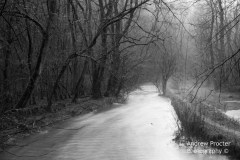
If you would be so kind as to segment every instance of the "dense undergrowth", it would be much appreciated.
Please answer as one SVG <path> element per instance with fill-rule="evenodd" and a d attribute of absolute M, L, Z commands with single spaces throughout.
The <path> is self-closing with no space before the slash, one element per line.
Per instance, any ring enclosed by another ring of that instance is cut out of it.
<path fill-rule="evenodd" d="M 214 115 L 212 112 L 212 108 L 210 106 L 206 106 L 206 104 L 200 103 L 194 102 L 196 103 L 190 103 L 181 99 L 180 97 L 174 96 L 172 94 L 171 98 L 172 102 L 177 118 L 178 129 L 175 140 L 177 142 L 186 141 L 184 142 L 199 141 L 208 142 L 212 141 L 217 142 L 231 142 L 231 145 L 227 147 L 229 152 L 225 154 L 234 158 L 240 159 L 240 136 L 238 131 L 240 124 L 236 121 L 232 120 L 232 119 L 227 117 L 217 110 L 214 111 Z M 222 147 L 215 147 L 218 148 Z"/>

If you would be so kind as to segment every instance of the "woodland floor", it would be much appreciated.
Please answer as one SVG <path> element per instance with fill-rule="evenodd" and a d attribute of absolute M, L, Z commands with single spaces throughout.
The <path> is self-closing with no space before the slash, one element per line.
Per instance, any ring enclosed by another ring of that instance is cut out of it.
<path fill-rule="evenodd" d="M 1 127 L 0 136 L 0 151 L 6 148 L 16 145 L 16 141 L 32 134 L 44 132 L 46 129 L 54 127 L 57 124 L 71 118 L 76 116 L 81 115 L 92 112 L 99 112 L 107 110 L 111 108 L 113 102 L 118 101 L 114 98 L 105 98 L 97 100 L 94 100 L 89 97 L 83 98 L 78 99 L 76 103 L 71 103 L 71 99 L 64 100 L 58 101 L 53 104 L 53 112 L 51 113 L 45 111 L 40 109 L 32 112 L 29 112 L 30 109 L 26 109 L 25 111 L 21 111 L 21 113 L 16 113 L 1 117 L 0 120 Z M 40 104 L 32 106 L 29 106 L 29 108 L 41 108 Z"/>

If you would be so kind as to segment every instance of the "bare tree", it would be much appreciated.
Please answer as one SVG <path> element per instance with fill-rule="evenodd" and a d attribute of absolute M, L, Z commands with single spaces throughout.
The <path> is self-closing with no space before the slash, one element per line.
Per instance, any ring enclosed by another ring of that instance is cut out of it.
<path fill-rule="evenodd" d="M 161 84 L 162 92 L 163 95 L 166 95 L 167 83 L 169 79 L 174 73 L 176 70 L 177 53 L 175 49 L 174 50 L 175 45 L 170 41 L 166 42 L 164 41 L 161 47 L 158 44 L 157 46 L 158 50 L 157 54 L 157 59 L 155 63 L 157 66 L 157 72 L 159 72 L 157 79 L 161 79 L 160 80 Z M 157 81 L 159 84 L 159 80 Z M 168 44 L 165 44 L 166 43 Z"/>

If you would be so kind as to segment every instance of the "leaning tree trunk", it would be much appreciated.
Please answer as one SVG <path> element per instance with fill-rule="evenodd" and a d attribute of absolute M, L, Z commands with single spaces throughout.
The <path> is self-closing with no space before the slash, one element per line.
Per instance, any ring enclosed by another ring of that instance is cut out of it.
<path fill-rule="evenodd" d="M 18 102 L 15 107 L 16 108 L 23 108 L 26 106 L 29 99 L 32 93 L 36 83 L 39 78 L 40 75 L 43 68 L 44 63 L 47 52 L 50 31 L 54 21 L 57 8 L 56 6 L 57 4 L 56 0 L 48 0 L 49 8 L 49 16 L 46 31 L 43 32 L 42 35 L 43 36 L 41 45 L 38 58 L 37 61 L 36 66 L 32 74 L 25 90 L 23 94 Z"/>
<path fill-rule="evenodd" d="M 84 81 L 84 77 L 86 73 L 88 64 L 88 62 L 89 61 L 85 60 L 81 75 L 80 74 L 80 78 L 79 78 L 75 87 L 74 96 L 72 100 L 72 102 L 74 102 L 75 103 L 78 97 L 79 89 L 78 91 L 80 84 L 82 84 Z"/>
<path fill-rule="evenodd" d="M 30 78 L 29 82 L 26 89 L 25 89 L 24 93 L 18 102 L 15 108 L 24 108 L 26 105 L 31 95 L 37 81 L 41 72 L 43 65 L 45 59 L 47 46 L 48 42 L 49 39 L 48 34 L 45 34 L 43 38 L 39 55 L 35 70 Z"/>
<path fill-rule="evenodd" d="M 60 73 L 59 73 L 57 78 L 50 93 L 48 97 L 48 104 L 46 110 L 47 108 L 47 111 L 51 112 L 52 110 L 52 106 L 51 108 L 52 104 L 52 99 L 58 86 L 59 82 L 61 79 L 68 66 L 71 61 L 71 58 L 68 58 L 68 59 L 62 67 Z"/>

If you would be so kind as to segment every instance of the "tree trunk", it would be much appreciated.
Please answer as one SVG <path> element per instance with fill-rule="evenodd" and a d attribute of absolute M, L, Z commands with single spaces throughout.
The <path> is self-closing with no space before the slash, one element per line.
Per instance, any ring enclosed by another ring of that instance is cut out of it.
<path fill-rule="evenodd" d="M 103 75 L 105 70 L 105 66 L 107 58 L 107 28 L 104 28 L 102 29 L 101 38 L 101 58 L 100 64 L 96 65 L 95 63 L 93 66 L 94 70 L 93 71 L 93 79 L 92 90 L 92 94 L 93 98 L 97 99 L 102 97 L 101 88 L 102 81 L 103 79 Z M 106 6 L 103 6 L 103 1 L 101 0 L 99 0 L 100 12 L 100 20 L 102 24 L 105 20 L 105 17 L 106 19 L 109 13 L 109 16 L 112 8 L 111 2 L 109 2 L 109 6 L 110 5 L 108 9 L 109 12 L 105 14 L 104 7 Z"/>
<path fill-rule="evenodd" d="M 167 83 L 167 79 L 163 79 L 162 82 L 162 90 L 164 97 L 166 95 Z"/>
<path fill-rule="evenodd" d="M 114 52 L 116 53 L 113 53 L 113 57 L 112 68 L 110 73 L 110 77 L 108 81 L 107 90 L 105 94 L 105 96 L 111 96 L 115 95 L 118 87 L 117 86 L 119 80 L 118 75 L 119 77 L 118 73 L 120 60 L 120 55 L 118 54 L 121 54 L 117 51 L 118 49 Z"/>
<path fill-rule="evenodd" d="M 69 3 L 67 4 L 69 8 L 70 8 L 70 4 L 71 3 L 73 12 L 74 13 L 72 17 L 72 19 L 71 21 L 70 14 L 70 9 L 68 11 L 67 16 L 68 14 L 68 20 L 70 29 L 72 44 L 72 52 L 75 53 L 77 52 L 76 38 L 75 33 L 75 21 L 77 21 L 78 16 L 75 14 L 77 14 L 75 9 L 71 0 L 69 1 L 71 2 Z M 77 57 L 73 62 L 73 67 L 72 84 L 72 90 L 74 90 L 75 85 L 76 87 L 77 80 L 77 76 L 78 78 L 77 74 L 78 60 Z"/>
<path fill-rule="evenodd" d="M 52 107 L 51 109 L 52 103 L 52 99 L 58 86 L 59 82 L 67 68 L 71 60 L 72 59 L 68 59 L 65 63 L 61 69 L 60 73 L 59 73 L 57 78 L 51 91 L 48 97 L 48 102 L 47 109 L 50 113 L 52 111 Z"/>
<path fill-rule="evenodd" d="M 101 98 L 102 97 L 101 88 L 101 79 L 99 79 L 100 75 L 99 77 L 100 71 L 99 71 L 100 69 L 99 68 L 95 68 L 93 72 L 93 76 L 92 91 L 92 97 L 95 99 Z"/>
<path fill-rule="evenodd" d="M 41 35 L 43 36 L 41 45 L 38 58 L 37 61 L 36 66 L 32 74 L 25 90 L 23 94 L 18 102 L 15 107 L 16 108 L 24 108 L 26 105 L 31 95 L 37 81 L 40 75 L 43 68 L 44 63 L 47 52 L 48 44 L 49 40 L 49 36 L 51 28 L 52 27 L 55 16 L 56 10 L 57 10 L 56 5 L 56 0 L 48 0 L 49 5 L 49 15 L 46 31 Z"/>
<path fill-rule="evenodd" d="M 129 17 L 124 26 L 123 28 L 123 21 L 116 22 L 116 23 L 111 26 L 112 38 L 112 47 L 114 47 L 113 53 L 112 56 L 111 70 L 110 75 L 108 82 L 107 90 L 105 94 L 107 96 L 113 96 L 119 93 L 117 92 L 121 92 L 117 90 L 119 89 L 118 84 L 121 83 L 120 80 L 121 75 L 119 73 L 119 68 L 121 63 L 120 50 L 120 42 L 123 37 L 126 36 L 127 33 L 131 24 L 133 18 L 134 12 L 132 12 L 129 16 Z M 119 14 L 118 7 L 118 3 L 117 1 L 113 1 L 113 5 L 114 11 L 115 16 Z M 132 0 L 130 3 L 135 3 L 136 6 L 138 3 L 138 1 L 133 2 Z"/>
<path fill-rule="evenodd" d="M 35 84 L 38 79 L 42 69 L 47 50 L 47 46 L 49 38 L 48 39 L 48 34 L 45 34 L 43 39 L 38 59 L 35 70 L 30 78 L 29 82 L 26 89 L 25 89 L 24 93 L 17 104 L 15 108 L 24 108 L 26 105 L 30 97 L 35 86 Z"/>
<path fill-rule="evenodd" d="M 88 62 L 89 61 L 85 60 L 81 75 L 80 74 L 80 78 L 79 78 L 75 87 L 74 96 L 72 100 L 72 102 L 76 102 L 76 100 L 78 97 L 79 88 L 80 84 L 82 84 L 84 81 L 84 77 L 87 70 Z"/>
<path fill-rule="evenodd" d="M 222 0 L 218 0 L 219 11 L 220 23 L 220 50 L 219 55 L 220 61 L 223 61 L 225 58 L 225 38 L 224 29 L 225 31 L 224 26 L 224 11 L 222 5 Z M 222 76 L 225 77 L 225 72 L 223 68 Z"/>
<path fill-rule="evenodd" d="M 118 86 L 115 94 L 115 97 L 118 97 L 119 96 L 122 89 L 124 85 L 124 78 L 121 78 Z"/>
<path fill-rule="evenodd" d="M 3 77 L 3 92 L 5 96 L 4 97 L 5 100 L 4 101 L 5 105 L 7 103 L 9 103 L 9 82 L 8 84 L 9 78 L 8 80 L 9 76 L 8 77 L 9 73 L 9 62 L 10 62 L 9 60 L 11 52 L 10 50 L 10 46 L 9 46 L 11 43 L 11 30 L 9 26 L 8 33 L 9 38 L 8 36 L 7 38 L 8 44 L 9 45 L 5 46 L 4 53 L 4 62 Z"/>
<path fill-rule="evenodd" d="M 213 46 L 212 41 L 213 37 L 214 23 L 215 18 L 214 14 L 214 10 L 213 6 L 212 1 L 210 1 L 211 13 L 212 11 L 211 15 L 212 13 L 211 18 L 211 25 L 210 34 L 209 41 L 210 47 L 209 45 L 210 49 L 210 53 L 209 51 L 210 54 L 210 57 L 211 67 L 214 68 L 215 60 Z M 217 86 L 216 73 L 214 72 L 213 71 L 212 80 L 214 87 L 214 89 L 217 89 Z"/>

